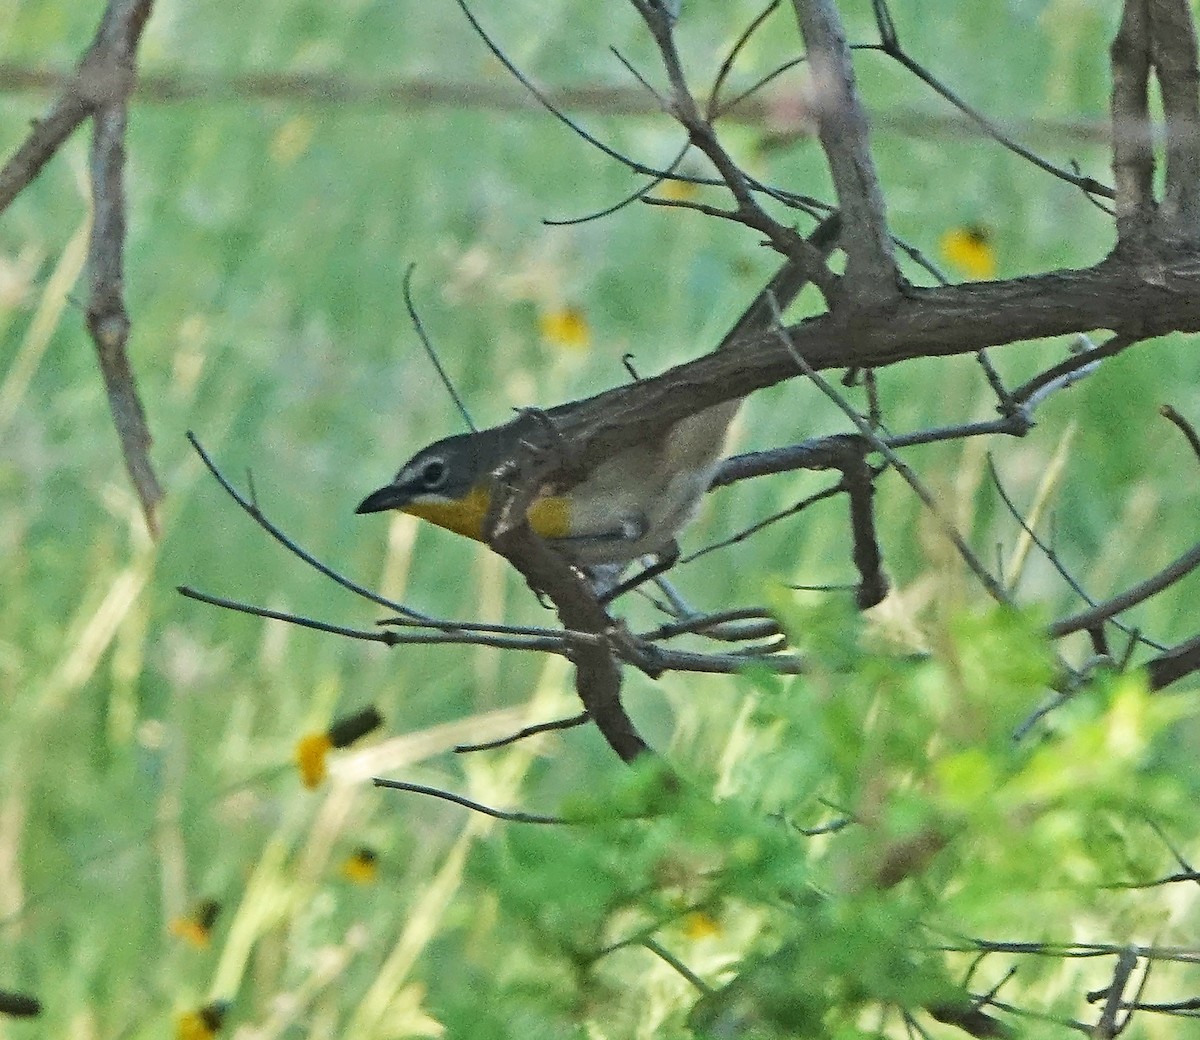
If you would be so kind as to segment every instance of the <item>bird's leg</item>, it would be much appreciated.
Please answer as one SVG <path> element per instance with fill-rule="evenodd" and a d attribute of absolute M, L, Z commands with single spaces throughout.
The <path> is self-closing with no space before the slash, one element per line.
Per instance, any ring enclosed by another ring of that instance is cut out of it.
<path fill-rule="evenodd" d="M 599 603 L 604 606 L 647 581 L 669 570 L 679 560 L 680 552 L 678 542 L 673 539 L 656 553 L 654 562 L 623 582 L 598 597 Z"/>

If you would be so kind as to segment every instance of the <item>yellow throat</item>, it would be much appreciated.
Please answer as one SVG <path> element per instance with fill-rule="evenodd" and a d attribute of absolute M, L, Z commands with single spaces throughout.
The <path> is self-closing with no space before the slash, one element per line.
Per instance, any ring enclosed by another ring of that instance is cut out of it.
<path fill-rule="evenodd" d="M 484 487 L 477 486 L 459 500 L 427 498 L 410 502 L 401 507 L 401 511 L 433 523 L 443 528 L 478 541 L 483 541 L 483 525 L 490 503 L 488 492 Z M 535 500 L 528 511 L 528 520 L 535 533 L 544 538 L 561 538 L 570 535 L 570 503 L 568 498 L 545 496 Z"/>

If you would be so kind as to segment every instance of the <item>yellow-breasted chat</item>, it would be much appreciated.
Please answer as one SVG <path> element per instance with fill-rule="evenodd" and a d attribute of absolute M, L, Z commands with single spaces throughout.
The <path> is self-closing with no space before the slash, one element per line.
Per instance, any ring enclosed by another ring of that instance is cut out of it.
<path fill-rule="evenodd" d="M 656 439 L 632 444 L 598 463 L 573 483 L 542 488 L 526 512 L 531 528 L 574 564 L 586 568 L 626 564 L 648 554 L 672 555 L 677 534 L 692 519 L 721 459 L 727 431 L 742 402 L 736 398 L 682 418 Z M 526 411 L 502 426 L 446 437 L 418 451 L 388 484 L 367 496 L 357 507 L 358 514 L 396 509 L 476 540 L 483 540 L 493 474 L 517 453 L 523 441 L 534 440 L 551 424 L 577 406 L 576 401 L 534 414 Z M 788 260 L 721 341 L 718 350 L 767 327 L 809 280 L 798 264 Z M 824 257 L 832 251 L 840 227 L 835 213 L 816 228 L 809 242 Z"/>

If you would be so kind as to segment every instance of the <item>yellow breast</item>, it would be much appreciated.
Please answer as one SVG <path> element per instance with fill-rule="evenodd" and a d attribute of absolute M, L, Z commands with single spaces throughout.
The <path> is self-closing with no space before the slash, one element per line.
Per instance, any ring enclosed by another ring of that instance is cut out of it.
<path fill-rule="evenodd" d="M 487 490 L 477 487 L 460 500 L 436 499 L 430 498 L 411 502 L 402 507 L 403 511 L 461 535 L 477 540 L 482 540 L 482 530 L 490 502 Z M 570 503 L 566 498 L 546 496 L 535 500 L 528 511 L 528 518 L 533 531 L 543 538 L 560 538 L 570 535 Z"/>

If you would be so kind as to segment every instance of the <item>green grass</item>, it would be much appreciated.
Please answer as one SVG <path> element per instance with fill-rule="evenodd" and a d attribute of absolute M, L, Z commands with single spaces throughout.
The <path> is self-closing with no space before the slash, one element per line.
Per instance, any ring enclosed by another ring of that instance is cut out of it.
<path fill-rule="evenodd" d="M 648 1036 L 694 996 L 682 978 L 641 950 L 614 956 L 578 991 L 569 961 L 513 927 L 513 909 L 471 856 L 504 854 L 503 827 L 421 798 L 372 791 L 365 778 L 379 773 L 443 785 L 490 803 L 554 812 L 563 799 L 616 783 L 623 768 L 590 730 L 461 760 L 448 748 L 576 710 L 565 664 L 487 649 L 379 648 L 218 611 L 178 597 L 177 583 L 369 629 L 379 615 L 275 547 L 202 472 L 183 435 L 194 429 L 235 481 L 250 468 L 261 507 L 306 547 L 356 578 L 436 614 L 548 625 L 551 617 L 495 556 L 409 521 L 354 517 L 353 506 L 418 446 L 459 426 L 404 316 L 400 278 L 416 262 L 416 301 L 452 375 L 480 423 L 502 422 L 518 404 L 552 404 L 623 382 L 622 353 L 650 373 L 710 348 L 772 267 L 752 235 L 693 214 L 634 206 L 607 220 L 555 230 L 538 221 L 598 210 L 632 189 L 627 175 L 539 112 L 511 114 L 249 100 L 137 108 L 131 121 L 127 298 L 135 327 L 131 347 L 167 495 L 161 543 L 147 544 L 120 460 L 80 309 L 86 139 L 75 139 L 0 221 L 0 943 L 0 986 L 39 993 L 47 1010 L 38 1022 L 0 1025 L 0 1036 L 166 1037 L 179 1011 L 219 996 L 235 1001 L 229 1022 L 268 1037 L 421 1035 L 442 1020 L 454 1035 L 571 1035 L 569 1023 L 613 1021 L 611 1035 Z M 1027 504 L 1069 424 L 1079 425 L 1050 506 L 1056 548 L 1098 596 L 1127 586 L 1175 556 L 1193 540 L 1192 460 L 1175 431 L 1154 416 L 1162 400 L 1197 418 L 1198 360 L 1181 339 L 1142 347 L 1046 406 L 1027 441 L 990 445 L 1012 492 Z M 222 76 L 254 70 L 327 71 L 364 79 L 430 74 L 505 81 L 451 3 L 231 4 L 202 8 L 164 1 L 156 7 L 143 52 L 145 69 Z M 932 256 L 948 226 L 978 220 L 996 229 L 1000 276 L 1094 261 L 1110 244 L 1106 219 L 1075 193 L 975 137 L 911 138 L 880 118 L 874 134 L 894 228 Z M 896 12 L 916 55 L 1001 119 L 1102 114 L 1107 26 L 1075 4 L 935 5 L 908 0 Z M 543 82 L 626 82 L 606 43 L 654 68 L 631 10 L 576 2 L 479 5 L 480 17 Z M 680 585 L 700 607 L 764 600 L 780 583 L 850 580 L 844 505 L 833 501 L 680 573 Z M 635 719 L 680 768 L 739 786 L 730 760 L 763 737 L 747 714 L 747 681 L 674 675 L 657 684 L 631 675 L 626 696 Z M 938 631 L 939 595 L 929 591 L 947 557 L 911 494 L 890 474 L 879 485 L 881 531 L 891 577 L 907 599 L 879 629 Z M 887 420 L 896 431 L 988 415 L 987 389 L 969 361 L 925 361 L 879 374 Z M 987 487 L 977 446 L 956 444 L 914 450 L 910 457 L 988 557 L 1018 534 Z M 97 12 L 84 5 L 22 1 L 0 16 L 4 59 L 67 68 L 87 44 Z M 756 395 L 742 414 L 733 448 L 761 448 L 847 428 L 844 418 L 797 381 Z M 289 762 L 298 736 L 369 702 L 387 718 L 384 734 L 338 756 L 334 778 L 317 793 L 302 792 Z M 694 548 L 822 487 L 828 475 L 795 474 L 719 492 L 685 541 Z M 735 126 L 728 138 L 761 176 L 819 194 L 828 184 L 813 142 L 758 156 L 756 133 Z M 684 53 L 702 78 L 754 8 L 685 6 Z M 638 157 L 667 158 L 680 137 L 663 119 L 583 115 L 588 127 Z M 595 335 L 586 357 L 566 356 L 538 340 L 538 309 L 570 301 L 584 308 Z M 941 107 L 876 54 L 862 56 L 859 76 L 873 106 Z M 1192 634 L 1193 581 L 1135 611 L 1134 621 L 1168 642 Z M 711 974 L 754 941 L 754 923 L 732 919 L 719 937 L 689 947 L 697 970 Z M 223 903 L 210 949 L 193 950 L 171 933 L 170 922 L 205 897 Z M 0 100 L 0 154 L 10 154 L 45 99 L 10 95 Z M 1063 353 L 1062 342 L 997 350 L 998 367 L 1014 383 Z M 380 850 L 381 881 L 361 888 L 339 877 L 339 862 L 360 843 Z M 1049 615 L 1074 604 L 1041 560 L 1021 589 Z M 793 47 L 784 13 L 747 54 L 760 71 Z M 1102 151 L 1068 152 L 1051 141 L 1048 156 L 1106 177 Z M 1184 761 L 1196 738 L 1184 728 L 1176 754 Z M 854 34 L 866 34 L 861 11 L 847 11 Z"/>

